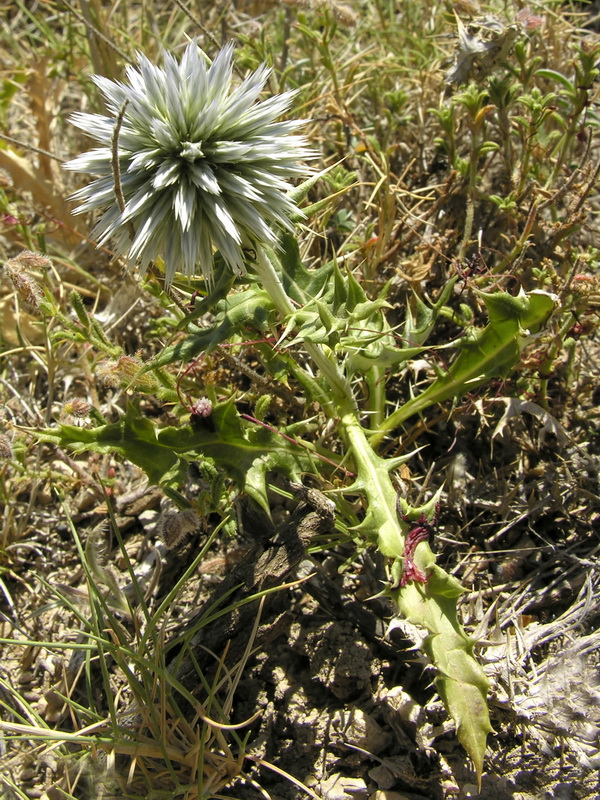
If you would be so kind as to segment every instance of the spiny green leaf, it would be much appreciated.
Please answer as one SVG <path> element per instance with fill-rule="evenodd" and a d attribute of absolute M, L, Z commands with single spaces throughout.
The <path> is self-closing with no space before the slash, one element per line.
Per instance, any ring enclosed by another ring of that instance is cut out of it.
<path fill-rule="evenodd" d="M 52 443 L 60 447 L 77 452 L 116 453 L 128 459 L 145 471 L 152 483 L 160 483 L 178 464 L 179 459 L 173 451 L 160 445 L 157 436 L 157 430 L 150 420 L 142 416 L 136 406 L 130 402 L 124 416 L 117 422 L 88 429 L 61 423 L 58 427 L 37 431 L 33 428 L 30 432 L 41 441 Z"/>
<path fill-rule="evenodd" d="M 298 204 L 306 198 L 311 188 L 337 165 L 332 165 L 314 174 L 297 186 L 290 189 L 287 194 L 294 204 Z"/>
<path fill-rule="evenodd" d="M 188 463 L 202 457 L 212 459 L 215 464 L 223 469 L 242 491 L 246 492 L 269 513 L 266 478 L 269 472 L 279 473 L 298 483 L 304 472 L 317 473 L 312 453 L 275 432 L 259 425 L 247 423 L 240 418 L 232 400 L 215 406 L 211 417 L 178 427 L 156 428 L 152 422 L 142 416 L 135 404 L 130 403 L 123 418 L 117 422 L 89 429 L 66 425 L 40 431 L 31 431 L 38 439 L 77 452 L 117 453 L 143 469 L 152 483 L 180 484 L 185 477 Z"/>
<path fill-rule="evenodd" d="M 348 313 L 348 306 L 347 302 L 348 298 L 347 283 L 344 279 L 340 271 L 339 267 L 336 262 L 333 271 L 333 284 L 334 290 L 331 305 L 331 310 L 333 314 Z"/>
<path fill-rule="evenodd" d="M 360 524 L 352 528 L 372 541 L 376 540 L 379 551 L 392 560 L 391 569 L 392 585 L 400 587 L 389 590 L 401 614 L 410 621 L 425 628 L 428 633 L 424 643 L 424 648 L 438 672 L 439 690 L 449 712 L 456 722 L 459 739 L 471 757 L 480 780 L 483 767 L 483 756 L 490 725 L 486 702 L 488 684 L 485 674 L 473 656 L 473 643 L 459 623 L 457 611 L 457 599 L 464 590 L 459 581 L 449 575 L 435 563 L 435 556 L 426 542 L 420 542 L 414 554 L 414 563 L 427 577 L 427 583 L 408 582 L 405 586 L 400 586 L 405 556 L 405 541 L 408 525 L 398 517 L 396 491 L 389 477 L 387 461 L 378 456 L 367 443 L 362 427 L 352 412 L 341 418 L 358 474 L 348 493 L 359 492 L 367 497 L 366 515 Z"/>
<path fill-rule="evenodd" d="M 478 687 L 464 680 L 447 678 L 440 676 L 433 681 L 450 715 L 456 722 L 458 739 L 472 759 L 480 787 L 487 739 L 487 734 L 493 731 L 489 718 L 486 696 Z"/>
<path fill-rule="evenodd" d="M 356 279 L 349 269 L 347 272 L 347 297 L 346 301 L 348 310 L 354 313 L 355 307 L 360 303 L 365 303 L 368 299 L 361 285 Z M 378 295 L 384 301 L 388 290 L 388 285 L 385 286 Z"/>
<path fill-rule="evenodd" d="M 482 774 L 487 735 L 492 730 L 487 704 L 488 679 L 473 654 L 473 642 L 460 625 L 457 613 L 457 597 L 464 591 L 459 582 L 435 564 L 435 557 L 426 543 L 420 543 L 415 553 L 415 564 L 429 576 L 426 583 L 411 582 L 392 593 L 401 613 L 410 621 L 425 628 L 429 632 L 424 643 L 424 648 L 438 672 L 435 684 L 449 713 L 456 723 L 458 738 L 473 761 L 479 782 Z"/>
<path fill-rule="evenodd" d="M 280 240 L 280 248 L 278 256 L 283 266 L 282 275 L 283 284 L 289 297 L 296 302 L 303 306 L 311 299 L 322 294 L 329 284 L 333 267 L 333 261 L 321 266 L 317 269 L 309 271 L 305 267 L 300 256 L 298 243 L 295 237 L 288 233 L 282 233 Z"/>
<path fill-rule="evenodd" d="M 482 295 L 487 308 L 490 320 L 485 328 L 465 336 L 455 344 L 460 347 L 460 353 L 448 370 L 431 384 L 426 390 L 409 401 L 386 419 L 372 441 L 379 442 L 386 431 L 391 430 L 413 415 L 436 403 L 452 398 L 458 398 L 492 378 L 505 376 L 518 363 L 522 349 L 532 333 L 538 332 L 546 323 L 554 308 L 555 298 L 546 292 L 536 291 L 529 294 L 521 293 L 517 298 L 502 292 Z"/>
<path fill-rule="evenodd" d="M 431 333 L 442 308 L 447 303 L 458 278 L 453 278 L 447 282 L 435 303 L 431 305 L 426 304 L 420 297 L 415 294 L 407 305 L 403 336 L 404 340 L 408 346 L 414 346 L 423 345 Z"/>
<path fill-rule="evenodd" d="M 385 368 L 397 366 L 405 361 L 415 358 L 428 348 L 424 347 L 400 348 L 385 345 L 385 338 L 389 339 L 389 334 L 382 334 L 378 339 L 378 346 L 368 346 L 363 342 L 357 343 L 344 341 L 344 346 L 350 353 L 348 360 L 348 371 L 353 372 L 364 372 L 374 366 Z"/>
<path fill-rule="evenodd" d="M 212 325 L 198 333 L 194 333 L 176 344 L 165 348 L 161 354 L 146 369 L 155 369 L 177 361 L 187 364 L 202 352 L 209 352 L 235 334 L 241 334 L 248 331 L 263 332 L 268 329 L 273 317 L 273 305 L 268 295 L 256 287 L 237 293 L 217 303 L 215 319 Z"/>

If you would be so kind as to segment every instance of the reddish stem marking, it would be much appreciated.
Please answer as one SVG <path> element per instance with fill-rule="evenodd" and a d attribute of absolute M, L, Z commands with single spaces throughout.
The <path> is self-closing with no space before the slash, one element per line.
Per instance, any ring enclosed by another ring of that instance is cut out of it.
<path fill-rule="evenodd" d="M 427 540 L 430 534 L 433 534 L 436 521 L 439 514 L 439 504 L 437 504 L 434 516 L 430 523 L 424 513 L 420 516 L 415 525 L 407 534 L 406 539 L 403 557 L 404 559 L 402 576 L 400 580 L 400 588 L 406 586 L 409 581 L 426 584 L 429 576 L 414 563 L 414 557 L 417 545 Z M 409 521 L 407 515 L 402 515 L 403 521 Z"/>
<path fill-rule="evenodd" d="M 409 581 L 414 581 L 420 583 L 427 583 L 428 577 L 414 562 L 415 551 L 418 544 L 428 539 L 429 531 L 423 527 L 417 527 L 409 532 L 407 535 L 404 552 L 403 572 L 400 582 L 400 587 L 406 586 Z"/>

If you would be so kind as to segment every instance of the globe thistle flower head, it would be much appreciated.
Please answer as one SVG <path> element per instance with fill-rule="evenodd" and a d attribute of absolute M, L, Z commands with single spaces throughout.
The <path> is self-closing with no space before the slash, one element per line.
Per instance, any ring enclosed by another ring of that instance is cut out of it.
<path fill-rule="evenodd" d="M 100 246 L 111 240 L 116 253 L 145 271 L 149 264 L 162 256 L 169 284 L 177 270 L 191 276 L 200 271 L 209 282 L 213 277 L 213 254 L 216 249 L 235 273 L 244 274 L 244 248 L 277 243 L 276 228 L 291 228 L 290 217 L 300 211 L 287 194 L 290 180 L 310 172 L 301 162 L 314 155 L 297 131 L 303 120 L 277 121 L 290 106 L 293 91 L 258 101 L 270 71 L 264 65 L 236 86 L 232 79 L 233 45 L 224 46 L 211 64 L 194 41 L 188 45 L 180 61 L 165 51 L 163 67 L 158 67 L 139 53 L 137 67 L 127 66 L 125 83 L 94 75 L 94 81 L 106 99 L 108 115 L 74 113 L 70 121 L 99 142 L 100 146 L 68 162 L 66 168 L 94 175 L 95 179 L 72 196 L 79 204 L 74 213 L 99 210 L 103 212 L 92 234 Z"/>

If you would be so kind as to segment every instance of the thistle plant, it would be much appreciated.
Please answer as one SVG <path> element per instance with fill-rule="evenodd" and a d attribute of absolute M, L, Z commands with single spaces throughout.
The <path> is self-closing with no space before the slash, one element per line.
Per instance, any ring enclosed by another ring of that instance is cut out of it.
<path fill-rule="evenodd" d="M 277 121 L 291 103 L 293 91 L 256 103 L 269 75 L 269 68 L 261 67 L 238 86 L 232 86 L 232 45 L 224 47 L 211 64 L 195 42 L 188 45 L 180 61 L 165 51 L 163 68 L 156 66 L 140 53 L 137 67 L 128 66 L 126 84 L 95 75 L 93 80 L 104 96 L 109 115 L 75 113 L 70 121 L 103 145 L 68 162 L 67 168 L 96 176 L 94 180 L 73 195 L 79 205 L 74 212 L 104 211 L 92 233 L 100 245 L 111 240 L 115 253 L 145 271 L 151 262 L 164 261 L 167 284 L 171 283 L 176 271 L 193 276 L 199 268 L 207 281 L 213 278 L 213 253 L 216 248 L 228 266 L 237 274 L 245 273 L 244 249 L 277 242 L 274 226 L 291 229 L 290 217 L 300 211 L 288 194 L 290 180 L 307 172 L 299 162 L 312 155 L 303 138 L 295 133 L 302 122 L 297 120 Z"/>
<path fill-rule="evenodd" d="M 416 299 L 406 318 L 404 336 L 399 339 L 386 320 L 384 295 L 371 300 L 353 274 L 331 262 L 310 270 L 303 264 L 291 221 L 317 177 L 313 175 L 298 188 L 290 190 L 289 181 L 308 172 L 302 162 L 312 155 L 296 120 L 276 121 L 291 104 L 291 93 L 259 101 L 269 70 L 263 66 L 237 86 L 232 86 L 232 47 L 225 47 L 211 63 L 194 42 L 178 61 L 167 53 L 161 69 L 140 55 L 138 68 L 128 67 L 126 84 L 95 76 L 94 80 L 107 100 L 109 115 L 74 114 L 73 122 L 96 138 L 102 146 L 69 162 L 69 168 L 99 176 L 75 195 L 81 212 L 98 209 L 103 213 L 93 232 L 100 244 L 113 240 L 118 255 L 146 270 L 152 262 L 164 263 L 167 284 L 179 273 L 204 278 L 195 310 L 178 321 L 185 337 L 163 351 L 145 371 L 155 370 L 164 384 L 163 368 L 179 360 L 187 365 L 230 340 L 251 336 L 265 369 L 277 377 L 285 371 L 340 429 L 347 480 L 337 491 L 363 499 L 363 514 L 352 535 L 377 546 L 389 563 L 387 592 L 404 616 L 428 630 L 423 646 L 437 670 L 435 684 L 481 779 L 487 734 L 491 729 L 486 703 L 488 680 L 473 654 L 474 644 L 458 621 L 457 600 L 464 589 L 438 565 L 427 538 L 438 498 L 415 510 L 399 499 L 393 474 L 407 458 L 383 458 L 378 448 L 408 418 L 443 400 L 455 399 L 492 378 L 507 374 L 519 360 L 522 347 L 543 328 L 554 307 L 554 298 L 543 292 L 521 293 L 517 298 L 501 291 L 482 295 L 490 322 L 454 344 L 460 356 L 423 392 L 389 415 L 383 389 L 388 372 L 421 353 L 455 285 L 450 280 L 434 305 Z M 152 481 L 172 491 L 182 484 L 190 461 L 207 460 L 222 470 L 268 511 L 267 474 L 275 470 L 297 481 L 306 472 L 318 473 L 340 460 L 340 454 L 295 446 L 293 424 L 277 433 L 242 418 L 232 398 L 222 402 L 213 396 L 210 427 L 195 420 L 177 427 L 155 428 L 133 404 L 122 421 L 86 430 L 63 424 L 40 437 L 73 449 L 120 453 L 141 466 Z M 215 267 L 248 278 L 249 288 L 230 293 L 212 291 L 222 277 Z M 368 407 L 360 407 L 353 385 L 364 378 Z M 195 320 L 209 310 L 214 323 L 201 328 Z"/>

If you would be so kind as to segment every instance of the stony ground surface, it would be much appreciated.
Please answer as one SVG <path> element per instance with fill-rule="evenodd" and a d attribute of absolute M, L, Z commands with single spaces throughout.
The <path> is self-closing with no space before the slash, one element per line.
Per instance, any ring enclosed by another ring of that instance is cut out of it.
<path fill-rule="evenodd" d="M 462 607 L 463 619 L 481 641 L 480 653 L 492 681 L 491 706 L 495 732 L 490 741 L 481 798 L 595 798 L 598 794 L 598 735 L 600 731 L 599 606 L 597 455 L 590 447 L 581 450 L 572 434 L 560 445 L 551 434 L 540 443 L 529 419 L 518 418 L 493 441 L 466 413 L 459 421 L 461 470 L 438 521 L 435 546 L 471 591 Z M 294 783 L 255 762 L 261 759 L 292 775 L 322 797 L 385 800 L 478 796 L 474 777 L 430 682 L 432 676 L 417 650 L 420 632 L 393 618 L 385 598 L 376 597 L 384 575 L 382 564 L 368 551 L 355 558 L 346 546 L 319 553 L 300 561 L 294 574 L 305 581 L 276 593 L 260 621 L 258 636 L 270 629 L 270 639 L 249 658 L 234 696 L 233 720 L 242 722 L 260 712 L 249 727 L 251 743 L 246 771 L 277 799 L 306 796 Z M 85 581 L 64 510 L 56 501 L 51 481 L 40 483 L 34 496 L 25 484 L 11 513 L 31 515 L 27 532 L 13 548 L 12 569 L 3 575 L 6 590 L 0 635 L 44 642 L 68 640 L 79 623 L 52 596 L 51 586 L 85 609 Z M 130 579 L 106 521 L 106 499 L 91 475 L 114 475 L 112 503 L 132 563 L 145 580 L 155 567 L 156 527 L 165 499 L 132 468 L 109 459 L 75 459 L 45 448 L 31 455 L 64 477 L 66 504 L 83 541 L 95 541 L 122 586 Z M 0 646 L 3 685 L 15 685 L 45 720 L 66 731 L 72 727 L 61 695 L 83 693 L 81 661 L 73 652 L 13 644 Z M 252 559 L 257 538 L 264 536 L 259 518 L 240 507 L 241 535 L 235 540 L 218 538 L 173 610 L 169 630 L 174 637 L 195 611 L 219 592 L 219 585 L 242 562 Z M 65 779 L 63 762 L 42 748 L 9 762 L 15 782 L 28 797 L 57 796 L 48 790 Z M 171 552 L 162 548 L 162 569 L 154 590 L 156 603 L 165 595 L 209 531 L 189 537 Z M 100 767 L 81 784 L 81 796 L 122 796 Z M 442 455 L 457 433 L 441 424 L 429 434 Z M 244 799 L 258 796 L 248 780 L 238 778 L 225 794 Z M 274 498 L 274 518 L 282 527 L 295 503 Z M 15 703 L 4 687 L 1 698 L 9 708 Z M 123 688 L 122 675 L 112 675 L 116 692 Z M 120 762 L 116 769 L 122 778 L 130 766 Z"/>

